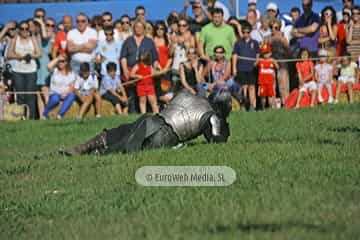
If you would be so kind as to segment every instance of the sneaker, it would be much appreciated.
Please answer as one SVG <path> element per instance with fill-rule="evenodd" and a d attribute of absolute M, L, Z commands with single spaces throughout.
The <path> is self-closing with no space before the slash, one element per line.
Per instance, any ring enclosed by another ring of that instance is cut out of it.
<path fill-rule="evenodd" d="M 334 100 L 332 96 L 330 96 L 328 100 L 328 103 L 331 104 L 335 101 Z"/>
<path fill-rule="evenodd" d="M 101 116 L 102 115 L 98 114 L 97 113 L 96 118 L 101 118 Z"/>
<path fill-rule="evenodd" d="M 318 97 L 318 101 L 321 103 L 325 102 L 324 101 L 324 100 L 320 94 Z"/>
<path fill-rule="evenodd" d="M 336 104 L 338 104 L 338 99 L 335 99 L 333 103 Z"/>

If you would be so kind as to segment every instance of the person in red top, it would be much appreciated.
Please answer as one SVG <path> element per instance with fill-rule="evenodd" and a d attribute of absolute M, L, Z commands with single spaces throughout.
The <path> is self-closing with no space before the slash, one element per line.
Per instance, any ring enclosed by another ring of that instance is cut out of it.
<path fill-rule="evenodd" d="M 138 63 L 133 67 L 131 72 L 130 77 L 137 79 L 142 79 L 137 82 L 136 87 L 137 96 L 139 97 L 139 105 L 141 113 L 146 113 L 147 100 L 148 100 L 154 113 L 158 113 L 159 111 L 156 94 L 155 93 L 155 89 L 152 76 L 155 72 L 151 65 L 151 57 L 150 52 L 144 52 L 140 57 Z"/>
<path fill-rule="evenodd" d="M 260 46 L 261 57 L 255 64 L 258 69 L 258 95 L 261 99 L 262 109 L 265 109 L 266 104 L 266 100 L 268 100 L 268 103 L 271 108 L 275 107 L 274 101 L 275 93 L 275 72 L 279 67 L 278 63 L 273 59 L 271 58 L 272 54 L 272 47 L 268 44 L 264 44 Z"/>
<path fill-rule="evenodd" d="M 343 19 L 342 21 L 338 23 L 337 46 L 336 44 L 337 52 L 337 56 L 342 56 L 343 54 L 346 50 L 347 45 L 346 40 L 346 32 L 349 27 L 351 19 L 351 9 L 345 8 L 344 8 L 342 13 L 343 17 Z"/>
<path fill-rule="evenodd" d="M 72 16 L 68 15 L 65 15 L 63 18 L 62 23 L 64 27 L 64 31 L 61 31 L 56 34 L 54 43 L 53 44 L 52 50 L 51 54 L 53 59 L 60 55 L 65 56 L 68 54 L 67 49 L 67 32 L 71 30 L 73 26 L 73 23 Z"/>
<path fill-rule="evenodd" d="M 308 91 L 306 90 L 310 90 L 311 94 L 310 108 L 311 107 L 313 107 L 315 103 L 317 87 L 316 83 L 314 79 L 314 66 L 313 62 L 309 59 L 310 53 L 308 49 L 301 49 L 300 54 L 302 61 L 300 61 L 296 63 L 296 67 L 298 75 L 299 83 L 299 92 L 295 108 L 299 108 L 300 107 L 300 103 L 302 96 Z"/>

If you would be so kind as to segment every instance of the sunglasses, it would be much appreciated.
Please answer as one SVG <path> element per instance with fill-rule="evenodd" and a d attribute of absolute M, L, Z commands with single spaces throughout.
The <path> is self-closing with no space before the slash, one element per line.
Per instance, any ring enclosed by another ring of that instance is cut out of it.
<path fill-rule="evenodd" d="M 122 21 L 121 24 L 123 25 L 131 23 L 128 21 Z"/>
<path fill-rule="evenodd" d="M 271 12 L 277 12 L 277 11 L 273 9 L 269 9 L 266 11 Z"/>
<path fill-rule="evenodd" d="M 30 29 L 27 27 L 20 27 L 20 31 L 28 31 Z"/>
<path fill-rule="evenodd" d="M 351 14 L 348 12 L 344 12 L 342 13 L 344 17 L 344 15 L 350 16 Z"/>
<path fill-rule="evenodd" d="M 77 23 L 86 23 L 86 20 L 84 19 L 80 19 L 82 20 L 77 20 Z"/>
<path fill-rule="evenodd" d="M 39 18 L 44 18 L 44 15 L 37 15 L 34 17 Z"/>
<path fill-rule="evenodd" d="M 8 29 L 8 31 L 15 31 L 17 29 L 15 28 L 12 28 Z"/>
<path fill-rule="evenodd" d="M 352 12 L 352 15 L 359 15 L 360 13 L 358 12 Z"/>
<path fill-rule="evenodd" d="M 56 26 L 53 24 L 46 24 L 47 27 L 51 27 L 54 28 Z"/>

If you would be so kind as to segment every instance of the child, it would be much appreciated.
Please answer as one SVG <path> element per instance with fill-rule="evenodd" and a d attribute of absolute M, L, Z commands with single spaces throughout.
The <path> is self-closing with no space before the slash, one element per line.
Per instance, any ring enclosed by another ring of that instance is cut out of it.
<path fill-rule="evenodd" d="M 299 81 L 299 92 L 295 108 L 299 108 L 300 106 L 300 101 L 304 93 L 309 89 L 311 93 L 311 98 L 310 107 L 313 107 L 315 103 L 316 92 L 317 88 L 316 83 L 314 80 L 314 67 L 313 62 L 309 59 L 310 53 L 308 49 L 301 49 L 300 52 L 300 57 L 302 61 L 296 63 L 296 67 L 298 75 Z"/>
<path fill-rule="evenodd" d="M 98 80 L 95 74 L 90 74 L 90 66 L 88 62 L 85 62 L 80 65 L 80 75 L 76 77 L 74 92 L 82 103 L 79 114 L 78 118 L 83 118 L 84 115 L 89 107 L 95 99 L 96 104 L 95 107 L 96 117 L 100 117 L 101 99 L 100 95 L 97 91 L 99 85 Z"/>
<path fill-rule="evenodd" d="M 339 103 L 338 102 L 340 95 L 340 91 L 343 84 L 345 84 L 347 87 L 349 103 L 353 103 L 353 91 L 352 89 L 355 82 L 355 79 L 358 75 L 358 69 L 357 65 L 353 60 L 352 62 L 351 56 L 348 52 L 343 55 L 342 64 L 338 67 L 342 68 L 340 70 L 340 75 L 338 79 L 338 82 L 336 92 L 336 98 L 335 103 Z"/>
<path fill-rule="evenodd" d="M 249 111 L 255 111 L 256 105 L 256 94 L 255 90 L 256 78 L 254 61 L 239 59 L 239 56 L 251 58 L 257 58 L 259 50 L 259 45 L 257 41 L 251 39 L 250 34 L 252 30 L 252 26 L 247 22 L 243 24 L 242 33 L 243 37 L 236 42 L 233 51 L 232 55 L 233 65 L 232 69 L 233 71 L 233 76 L 235 77 L 235 81 L 240 84 L 244 99 L 249 99 L 250 106 L 249 107 Z"/>
<path fill-rule="evenodd" d="M 127 95 L 125 89 L 121 83 L 119 76 L 116 73 L 117 66 L 114 62 L 109 62 L 106 66 L 107 74 L 103 79 L 101 83 L 100 92 L 100 96 L 101 94 L 102 98 L 112 103 L 115 108 L 117 114 L 127 114 L 128 112 L 128 100 Z"/>
<path fill-rule="evenodd" d="M 262 109 L 265 109 L 266 101 L 266 97 L 271 108 L 275 108 L 274 100 L 275 92 L 274 88 L 275 80 L 275 70 L 279 68 L 279 66 L 275 60 L 271 58 L 272 52 L 272 47 L 268 44 L 264 44 L 260 46 L 260 51 L 262 59 L 257 61 L 255 64 L 258 68 L 258 86 L 259 84 L 258 91 L 258 95 L 261 99 Z"/>
<path fill-rule="evenodd" d="M 328 63 L 327 59 L 328 55 L 327 51 L 323 49 L 321 49 L 318 54 L 319 59 L 319 63 L 315 65 L 315 78 L 317 83 L 318 91 L 318 100 L 321 104 L 324 100 L 322 97 L 322 90 L 324 85 L 327 89 L 329 95 L 328 102 L 329 103 L 333 103 L 334 99 L 333 100 L 332 87 L 333 69 L 332 65 Z"/>
<path fill-rule="evenodd" d="M 154 113 L 158 113 L 159 111 L 157 100 L 155 93 L 155 89 L 152 77 L 150 76 L 154 74 L 151 64 L 151 56 L 149 52 L 144 52 L 146 53 L 141 54 L 139 61 L 133 68 L 130 74 L 131 77 L 141 79 L 141 80 L 137 82 L 136 87 L 137 96 L 139 97 L 139 105 L 141 113 L 146 113 L 147 100 L 148 100 Z"/>

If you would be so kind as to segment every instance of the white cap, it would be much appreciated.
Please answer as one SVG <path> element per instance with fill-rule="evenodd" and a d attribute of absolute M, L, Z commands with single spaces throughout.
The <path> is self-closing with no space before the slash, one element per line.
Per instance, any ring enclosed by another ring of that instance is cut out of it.
<path fill-rule="evenodd" d="M 248 0 L 248 5 L 253 4 L 257 4 L 257 0 Z"/>
<path fill-rule="evenodd" d="M 278 11 L 278 7 L 276 3 L 272 2 L 271 2 L 267 4 L 266 9 L 267 10 L 271 10 Z"/>

